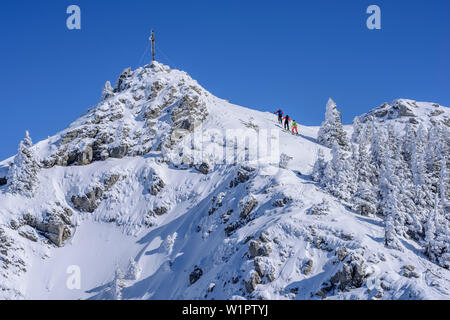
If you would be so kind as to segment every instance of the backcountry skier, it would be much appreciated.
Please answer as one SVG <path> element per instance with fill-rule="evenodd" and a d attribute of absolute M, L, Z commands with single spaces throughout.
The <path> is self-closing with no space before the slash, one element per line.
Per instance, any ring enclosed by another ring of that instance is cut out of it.
<path fill-rule="evenodd" d="M 296 121 L 294 119 L 292 122 L 292 134 L 296 134 L 299 135 L 298 130 L 298 125 Z"/>
<path fill-rule="evenodd" d="M 278 115 L 278 121 L 281 125 L 282 123 L 282 118 L 284 113 L 283 112 L 280 108 L 279 110 L 274 113 L 274 114 Z"/>
<path fill-rule="evenodd" d="M 286 115 L 282 120 L 286 121 L 284 123 L 284 130 L 285 128 L 288 132 L 290 130 L 289 125 L 289 123 L 291 120 L 289 116 L 290 115 Z"/>

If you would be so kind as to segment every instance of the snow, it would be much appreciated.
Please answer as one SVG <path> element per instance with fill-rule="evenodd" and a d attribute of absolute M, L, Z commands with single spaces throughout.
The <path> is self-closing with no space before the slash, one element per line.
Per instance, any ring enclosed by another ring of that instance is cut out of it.
<path fill-rule="evenodd" d="M 400 252 L 384 247 L 384 220 L 374 217 L 363 217 L 352 212 L 335 198 L 319 188 L 309 177 L 320 149 L 328 161 L 331 150 L 316 143 L 319 127 L 299 126 L 300 137 L 282 131 L 273 114 L 236 106 L 205 92 L 202 96 L 210 115 L 190 136 L 203 132 L 210 138 L 213 132 L 244 128 L 250 124 L 253 128 L 272 130 L 279 136 L 280 152 L 292 157 L 287 168 L 282 169 L 269 162 L 259 163 L 250 174 L 250 180 L 231 189 L 230 184 L 240 167 L 229 163 L 215 164 L 208 176 L 198 172 L 194 167 L 178 166 L 162 161 L 162 153 L 154 149 L 146 155 L 94 162 L 85 166 L 56 166 L 39 170 L 39 186 L 33 199 L 7 193 L 5 187 L 0 187 L 0 224 L 10 236 L 23 246 L 27 271 L 5 284 L 7 288 L 18 290 L 24 299 L 111 299 L 110 290 L 118 269 L 125 273 L 132 259 L 142 271 L 135 280 L 125 279 L 121 295 L 123 299 L 322 299 L 316 294 L 343 265 L 336 259 L 336 251 L 343 246 L 363 257 L 369 274 L 365 285 L 348 291 L 330 294 L 329 299 L 370 299 L 383 290 L 383 299 L 450 299 L 450 272 L 430 262 L 413 241 L 405 243 L 406 251 Z M 38 217 L 56 202 L 73 209 L 74 233 L 62 248 L 57 248 L 41 236 L 37 244 L 28 241 L 9 228 L 10 220 L 28 212 Z M 244 283 L 255 268 L 253 260 L 248 258 L 249 238 L 257 239 L 261 233 L 267 234 L 272 252 L 261 259 L 267 273 L 274 272 L 274 281 L 269 281 L 266 276 L 253 293 L 246 293 Z M 58 149 L 58 144 L 67 133 L 83 126 L 97 115 L 109 112 L 101 102 L 62 132 L 36 144 L 34 150 L 40 160 L 49 159 Z M 113 174 L 120 176 L 93 213 L 76 211 L 71 201 L 72 195 L 84 195 L 95 186 L 100 186 L 105 177 Z M 123 115 L 119 123 L 101 129 L 115 134 L 115 142 L 130 139 L 119 136 L 124 126 L 130 128 L 129 138 L 144 130 L 145 122 L 130 108 L 121 106 L 119 110 Z M 200 86 L 183 72 L 156 64 L 163 72 L 158 78 L 167 90 L 181 83 Z M 240 213 L 251 198 L 258 202 L 251 213 L 251 219 L 228 235 L 224 231 L 229 223 L 241 222 Z M 71 290 L 66 286 L 69 266 L 79 266 L 81 273 L 81 290 Z M 136 87 L 144 83 L 146 92 L 155 80 L 141 68 L 133 72 L 130 82 Z M 157 196 L 149 194 L 149 181 L 154 173 L 161 178 L 166 185 Z M 327 216 L 308 215 L 309 209 L 327 199 L 331 208 Z M 155 140 L 159 140 L 172 123 L 162 115 L 156 126 Z M 421 278 L 407 278 L 401 275 L 402 267 L 412 265 Z M 217 159 L 217 148 L 224 144 L 218 139 L 204 157 L 208 159 Z M 202 268 L 203 274 L 193 285 L 188 278 L 195 266 Z M 149 213 L 162 206 L 169 210 L 165 215 L 148 217 Z M 0 163 L 0 177 L 5 175 L 11 158 Z M 314 262 L 309 274 L 303 274 L 304 263 L 310 259 Z M 132 99 L 128 90 L 111 99 Z M 274 200 L 290 199 L 284 207 L 273 206 Z M 420 110 L 432 110 L 432 104 L 418 103 Z M 0 298 L 13 298 L 11 291 L 5 291 Z M 381 281 L 391 290 L 380 289 Z M 163 103 L 159 95 L 153 104 Z M 351 137 L 351 128 L 345 125 L 346 132 Z M 152 225 L 145 225 L 146 219 L 150 219 Z M 268 142 L 274 138 L 269 133 Z M 79 144 L 70 147 L 83 147 Z"/>
<path fill-rule="evenodd" d="M 135 246 L 136 239 L 125 234 L 111 224 L 99 223 L 91 221 L 86 221 L 78 227 L 74 236 L 64 248 L 54 250 L 48 259 L 41 260 L 38 256 L 30 261 L 31 269 L 26 275 L 25 280 L 29 285 L 26 290 L 26 297 L 30 299 L 46 300 L 75 299 L 87 299 L 93 296 L 99 288 L 111 281 L 117 264 L 124 270 L 127 266 L 127 256 L 132 257 L 137 253 L 138 247 L 133 250 L 129 250 Z M 81 289 L 68 290 L 66 283 L 70 275 L 70 266 L 76 266 L 80 268 L 81 282 Z"/>

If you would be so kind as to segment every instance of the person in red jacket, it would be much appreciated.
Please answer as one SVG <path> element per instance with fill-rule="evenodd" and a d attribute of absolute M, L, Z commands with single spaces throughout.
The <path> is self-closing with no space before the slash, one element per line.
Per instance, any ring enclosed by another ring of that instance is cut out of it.
<path fill-rule="evenodd" d="M 278 115 L 278 121 L 281 125 L 282 123 L 282 118 L 284 113 L 283 112 L 280 108 L 279 110 L 274 113 L 274 114 Z"/>
<path fill-rule="evenodd" d="M 290 120 L 291 120 L 289 116 L 290 115 L 286 115 L 282 120 L 286 121 L 284 123 L 284 128 L 288 131 L 290 130 L 289 125 Z"/>

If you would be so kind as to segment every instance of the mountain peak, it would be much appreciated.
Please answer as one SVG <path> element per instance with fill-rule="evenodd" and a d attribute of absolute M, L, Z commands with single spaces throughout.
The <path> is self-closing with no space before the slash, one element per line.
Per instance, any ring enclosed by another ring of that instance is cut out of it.
<path fill-rule="evenodd" d="M 145 155 L 152 150 L 159 151 L 171 146 L 181 139 L 182 135 L 174 135 L 175 130 L 185 130 L 191 133 L 206 117 L 208 113 L 206 99 L 213 99 L 212 95 L 203 88 L 185 72 L 174 69 L 155 61 L 148 65 L 132 71 L 129 67 L 122 72 L 113 88 L 108 81 L 105 85 L 100 102 L 72 124 L 65 130 L 48 140 L 48 146 L 43 146 L 46 151 L 42 160 L 45 167 L 78 165 L 86 165 L 95 161 L 105 160 L 109 158 L 122 158 L 126 156 L 134 156 Z"/>

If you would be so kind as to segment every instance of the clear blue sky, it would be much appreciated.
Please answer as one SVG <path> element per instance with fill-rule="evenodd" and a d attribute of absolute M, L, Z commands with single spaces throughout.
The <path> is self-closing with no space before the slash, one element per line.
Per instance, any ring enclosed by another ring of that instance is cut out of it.
<path fill-rule="evenodd" d="M 388 0 L 303 1 L 227 0 L 171 0 L 158 1 L 52 0 L 39 1 L 5 0 L 0 3 L 1 62 L 0 93 L 0 160 L 13 155 L 26 129 L 30 130 L 32 138 L 36 142 L 63 129 L 99 100 L 102 87 L 106 80 L 114 82 L 125 67 L 138 67 L 146 47 L 150 29 L 156 29 L 158 45 L 166 55 L 159 54 L 158 60 L 188 73 L 213 94 L 237 104 L 266 111 L 281 107 L 301 124 L 319 125 L 323 119 L 327 98 L 333 97 L 342 111 L 344 121 L 349 124 L 353 117 L 387 101 L 402 97 L 450 105 L 450 0 Z M 66 27 L 66 8 L 72 4 L 80 5 L 82 12 L 82 31 L 69 31 Z M 380 5 L 382 14 L 382 31 L 371 31 L 366 28 L 366 8 L 372 4 Z M 145 55 L 145 63 L 151 56 Z"/>

